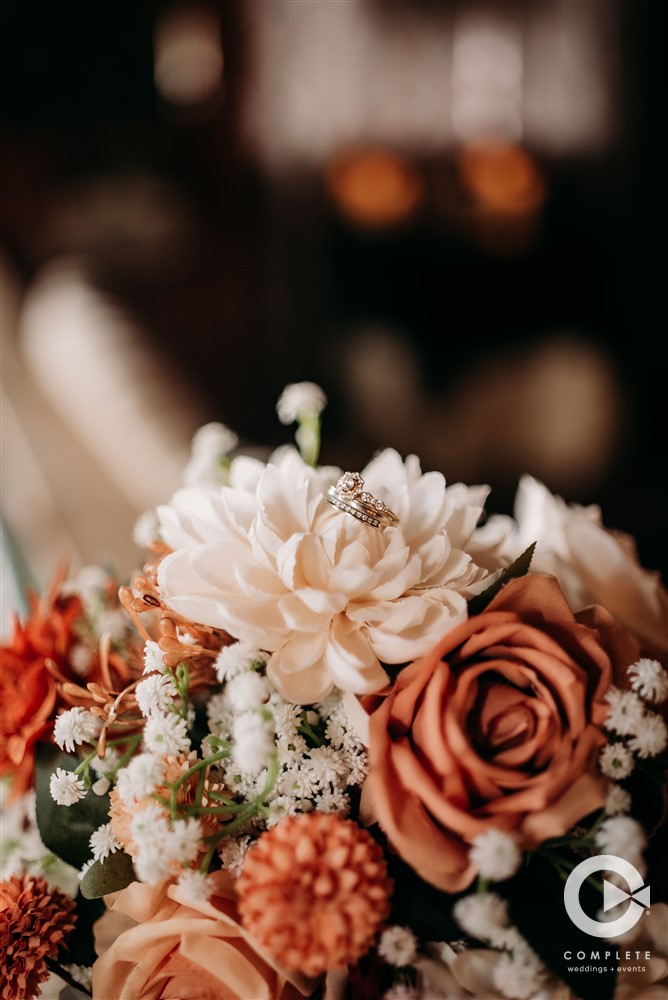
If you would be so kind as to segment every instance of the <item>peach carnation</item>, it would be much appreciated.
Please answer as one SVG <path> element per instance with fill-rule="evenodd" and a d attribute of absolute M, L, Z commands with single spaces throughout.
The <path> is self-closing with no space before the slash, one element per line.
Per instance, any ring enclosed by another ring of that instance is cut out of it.
<path fill-rule="evenodd" d="M 239 1000 L 252 997 L 256 1000 L 295 1000 L 312 994 L 316 984 L 298 973 L 289 973 L 279 968 L 274 960 L 259 950 L 256 942 L 239 923 L 234 880 L 227 871 L 218 871 L 208 876 L 211 894 L 208 900 L 192 900 L 181 885 L 168 880 L 157 885 L 135 882 L 107 898 L 109 909 L 95 924 L 96 950 L 100 956 L 93 966 L 93 996 L 105 1000 Z"/>
<path fill-rule="evenodd" d="M 109 813 L 112 830 L 115 838 L 133 859 L 137 860 L 138 850 L 131 833 L 132 820 L 150 805 L 156 805 L 156 800 L 151 794 L 129 804 L 124 801 L 115 786 L 110 793 L 110 809 Z M 171 794 L 171 783 L 177 782 L 191 762 L 172 757 L 164 759 L 165 765 L 164 783 L 155 788 L 155 794 L 169 801 Z M 199 776 L 195 774 L 185 780 L 178 790 L 176 798 L 178 805 L 194 805 Z M 220 820 L 225 818 L 206 814 L 199 818 L 202 831 L 202 838 L 217 833 L 220 828 Z M 171 815 L 169 808 L 165 806 L 163 810 L 166 819 Z"/>
<path fill-rule="evenodd" d="M 13 875 L 8 881 L 0 883 L 0 997 L 4 1000 L 23 1000 L 39 994 L 39 985 L 50 975 L 45 959 L 55 959 L 65 938 L 75 927 L 74 902 L 60 891 L 49 887 L 43 878 L 26 875 L 21 878 Z"/>
<path fill-rule="evenodd" d="M 238 882 L 239 908 L 243 925 L 286 969 L 299 969 L 308 975 L 316 976 L 329 969 L 343 968 L 357 960 L 369 950 L 377 933 L 389 914 L 389 899 L 392 887 L 381 850 L 369 834 L 355 823 L 335 815 L 315 812 L 288 817 L 262 836 L 247 856 Z"/>

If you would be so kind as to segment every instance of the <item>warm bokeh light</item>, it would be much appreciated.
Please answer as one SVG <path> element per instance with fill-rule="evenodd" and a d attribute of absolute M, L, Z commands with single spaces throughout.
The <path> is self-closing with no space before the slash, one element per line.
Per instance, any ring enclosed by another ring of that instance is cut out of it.
<path fill-rule="evenodd" d="M 458 174 L 460 181 L 479 207 L 511 215 L 517 215 L 533 210 L 543 203 L 546 195 L 546 180 L 538 165 L 528 152 L 519 146 L 502 141 L 475 142 L 462 148 L 457 155 Z"/>
<path fill-rule="evenodd" d="M 423 195 L 423 186 L 419 173 L 405 157 L 380 147 L 370 147 L 343 152 L 331 162 L 327 172 L 327 179 L 330 192 L 341 211 L 354 222 L 367 226 L 381 226 L 395 223 L 408 217 L 415 211 Z"/>
<path fill-rule="evenodd" d="M 154 78 L 157 91 L 164 100 L 180 109 L 193 109 L 205 104 L 221 93 L 223 85 L 223 71 L 224 65 L 219 16 L 214 7 L 201 4 L 183 4 L 167 10 L 156 23 L 154 34 Z"/>
<path fill-rule="evenodd" d="M 461 147 L 455 158 L 456 174 L 455 196 L 451 199 L 450 211 L 469 236 L 489 251 L 503 255 L 511 255 L 527 250 L 539 236 L 542 210 L 548 194 L 547 179 L 545 173 L 534 157 L 524 147 L 502 140 L 482 140 Z"/>

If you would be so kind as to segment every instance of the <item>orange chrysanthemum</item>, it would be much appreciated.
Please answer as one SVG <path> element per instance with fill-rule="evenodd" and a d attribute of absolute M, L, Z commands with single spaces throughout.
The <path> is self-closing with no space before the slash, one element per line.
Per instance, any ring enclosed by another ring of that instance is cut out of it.
<path fill-rule="evenodd" d="M 353 822 L 337 815 L 314 812 L 286 818 L 261 837 L 247 856 L 238 883 L 239 909 L 244 927 L 288 970 L 299 970 L 314 977 L 327 970 L 344 968 L 357 960 L 369 950 L 378 931 L 388 917 L 392 887 L 381 849 L 367 832 Z"/>
<path fill-rule="evenodd" d="M 50 889 L 43 878 L 25 875 L 22 879 L 13 875 L 9 881 L 0 883 L 0 997 L 4 1000 L 28 1000 L 39 993 L 39 985 L 50 976 L 45 959 L 55 959 L 64 940 L 73 930 L 76 920 L 74 901 L 58 890 Z"/>
<path fill-rule="evenodd" d="M 39 740 L 50 738 L 53 721 L 59 709 L 74 704 L 95 705 L 95 695 L 102 681 L 104 689 L 121 690 L 131 681 L 141 677 L 141 645 L 131 651 L 137 663 L 133 673 L 121 655 L 109 650 L 110 637 L 105 648 L 98 649 L 86 634 L 86 612 L 78 595 L 63 593 L 67 569 L 64 564 L 58 567 L 48 588 L 42 596 L 33 591 L 27 592 L 28 612 L 23 622 L 15 615 L 11 640 L 0 648 L 0 777 L 10 777 L 12 784 L 12 796 L 17 797 L 24 793 L 34 782 L 34 747 Z M 85 677 L 81 677 L 73 665 L 76 655 L 82 652 L 91 659 Z M 109 579 L 109 605 L 113 605 L 115 584 Z"/>
<path fill-rule="evenodd" d="M 62 569 L 57 574 L 48 592 L 41 601 L 34 593 L 28 593 L 29 613 L 24 624 L 15 618 L 11 643 L 1 646 L 2 669 L 0 673 L 0 777 L 12 777 L 12 790 L 14 797 L 23 793 L 32 785 L 34 744 L 50 729 L 57 700 L 57 682 L 45 665 L 50 659 L 62 669 L 66 667 L 68 655 L 75 636 L 75 623 L 82 614 L 82 606 L 78 597 L 59 598 L 59 592 L 64 573 Z"/>

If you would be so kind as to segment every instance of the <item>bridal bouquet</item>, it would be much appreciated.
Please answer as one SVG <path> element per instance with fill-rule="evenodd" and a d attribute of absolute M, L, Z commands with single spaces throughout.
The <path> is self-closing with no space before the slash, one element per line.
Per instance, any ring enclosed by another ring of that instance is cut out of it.
<path fill-rule="evenodd" d="M 138 521 L 135 535 L 146 556 L 134 579 L 118 582 L 104 567 L 87 567 L 73 579 L 60 567 L 46 593 L 30 595 L 28 612 L 5 641 L 1 681 L 2 881 L 0 885 L 0 998 L 97 998 L 396 1000 L 668 997 L 668 880 L 666 874 L 668 595 L 658 576 L 639 565 L 632 538 L 607 529 L 599 508 L 568 505 L 531 476 L 521 478 L 513 517 L 485 513 L 488 487 L 448 484 L 440 472 L 423 472 L 418 457 L 384 449 L 359 472 L 318 465 L 323 392 L 311 382 L 287 385 L 276 407 L 282 423 L 297 425 L 296 442 L 262 460 L 238 453 L 237 437 L 219 423 L 198 430 L 180 490 Z"/>

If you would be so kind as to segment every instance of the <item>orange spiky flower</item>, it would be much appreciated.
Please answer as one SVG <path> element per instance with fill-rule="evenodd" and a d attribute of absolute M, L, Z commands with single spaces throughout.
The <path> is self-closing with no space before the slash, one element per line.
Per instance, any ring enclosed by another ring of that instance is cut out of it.
<path fill-rule="evenodd" d="M 50 888 L 43 878 L 26 875 L 21 878 L 13 875 L 8 881 L 0 883 L 0 994 L 1 1000 L 30 1000 L 39 994 L 39 985 L 49 977 L 47 959 L 55 959 L 66 938 L 74 929 L 76 918 L 74 901 L 59 890 Z"/>
<path fill-rule="evenodd" d="M 389 915 L 392 886 L 381 849 L 366 830 L 336 814 L 313 812 L 286 818 L 262 835 L 246 857 L 238 883 L 239 909 L 244 927 L 287 969 L 301 971 L 307 975 L 316 976 L 328 970 L 345 968 L 368 952 L 377 933 Z"/>

